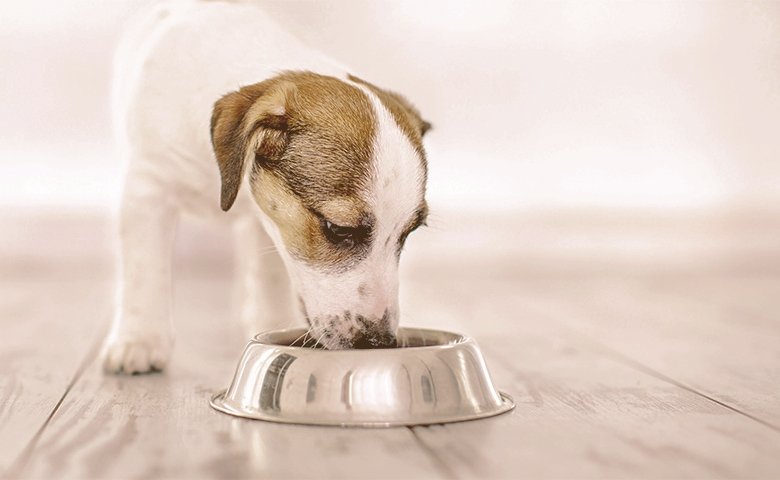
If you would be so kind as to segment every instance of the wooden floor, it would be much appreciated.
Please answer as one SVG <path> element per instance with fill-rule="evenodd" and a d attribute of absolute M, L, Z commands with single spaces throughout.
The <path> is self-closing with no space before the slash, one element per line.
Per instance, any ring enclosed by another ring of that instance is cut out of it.
<path fill-rule="evenodd" d="M 415 236 L 403 261 L 402 324 L 458 330 L 473 335 L 481 345 L 497 385 L 516 399 L 516 410 L 491 419 L 442 426 L 369 430 L 289 426 L 232 418 L 209 409 L 207 398 L 228 383 L 245 340 L 230 316 L 230 256 L 221 233 L 201 225 L 185 226 L 177 245 L 175 311 L 178 334 L 175 356 L 167 373 L 132 377 L 105 376 L 97 367 L 97 349 L 110 317 L 113 282 L 108 224 L 102 217 L 58 215 L 47 217 L 20 215 L 3 219 L 0 264 L 0 476 L 12 478 L 620 478 L 780 478 L 780 219 L 774 216 L 731 214 L 676 218 L 598 217 L 529 215 L 498 219 L 441 217 L 430 230 Z"/>

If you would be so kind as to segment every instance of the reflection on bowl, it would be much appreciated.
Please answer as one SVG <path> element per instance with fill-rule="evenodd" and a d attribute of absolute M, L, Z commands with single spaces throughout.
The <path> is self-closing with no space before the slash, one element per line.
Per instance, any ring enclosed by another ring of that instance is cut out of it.
<path fill-rule="evenodd" d="M 229 388 L 213 397 L 210 404 L 216 409 L 237 416 L 279 422 L 304 424 L 371 427 L 419 425 L 469 420 L 496 415 L 511 410 L 514 406 L 512 399 L 496 390 L 478 347 L 472 339 L 461 335 L 437 330 L 399 328 L 397 335 L 399 348 L 364 350 L 327 350 L 291 345 L 305 333 L 304 329 L 278 330 L 257 335 L 246 347 Z"/>

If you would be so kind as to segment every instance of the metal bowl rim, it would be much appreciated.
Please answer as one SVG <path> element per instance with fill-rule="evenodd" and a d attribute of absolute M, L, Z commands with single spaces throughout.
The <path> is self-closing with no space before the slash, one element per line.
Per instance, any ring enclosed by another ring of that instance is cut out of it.
<path fill-rule="evenodd" d="M 273 335 L 282 335 L 303 330 L 299 327 L 267 331 L 256 334 L 248 343 L 268 347 L 272 347 L 284 350 L 319 352 L 330 355 L 340 354 L 345 355 L 365 354 L 368 352 L 394 353 L 403 352 L 415 352 L 448 349 L 462 346 L 471 343 L 476 343 L 472 337 L 462 334 L 443 330 L 424 328 L 398 327 L 398 331 L 421 332 L 440 335 L 443 334 L 455 337 L 458 339 L 446 344 L 392 348 L 360 349 L 348 349 L 336 350 L 314 349 L 309 347 L 295 346 L 267 342 L 261 339 Z"/>
<path fill-rule="evenodd" d="M 422 426 L 471 421 L 496 416 L 513 410 L 516 405 L 512 397 L 504 392 L 499 390 L 498 392 L 502 400 L 501 407 L 495 410 L 463 415 L 454 415 L 450 417 L 428 421 L 405 421 L 401 420 L 385 422 L 363 422 L 359 421 L 331 422 L 313 420 L 309 421 L 304 421 L 261 414 L 256 412 L 250 412 L 237 410 L 228 406 L 223 402 L 227 389 L 218 392 L 211 397 L 209 403 L 211 407 L 218 411 L 232 416 L 255 420 L 259 420 L 286 424 L 331 427 L 385 428 Z"/>

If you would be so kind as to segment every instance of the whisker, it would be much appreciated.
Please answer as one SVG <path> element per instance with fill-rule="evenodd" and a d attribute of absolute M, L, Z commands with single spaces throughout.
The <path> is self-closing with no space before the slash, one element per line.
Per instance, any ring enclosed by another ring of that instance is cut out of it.
<path fill-rule="evenodd" d="M 291 342 L 290 345 L 294 345 L 302 338 L 304 338 L 303 344 L 304 342 L 305 344 L 305 339 L 306 336 L 309 332 L 308 328 L 304 333 Z"/>
<path fill-rule="evenodd" d="M 321 345 L 320 342 L 325 335 L 326 335 L 327 331 L 324 331 L 317 339 L 315 342 L 314 347 L 314 348 L 318 348 L 324 349 L 324 346 Z"/>
<path fill-rule="evenodd" d="M 307 343 L 310 339 L 309 335 L 311 334 L 311 329 L 307 329 L 307 330 L 304 335 L 303 341 L 302 342 L 302 346 L 305 347 L 307 346 Z"/>
<path fill-rule="evenodd" d="M 276 253 L 278 253 L 278 250 L 274 249 L 275 250 L 270 250 L 261 252 L 259 253 L 258 258 L 260 258 Z"/>
<path fill-rule="evenodd" d="M 448 231 L 452 230 L 452 223 L 451 219 L 442 216 L 434 212 L 429 212 L 426 222 L 426 228 L 432 231 L 437 232 Z"/>

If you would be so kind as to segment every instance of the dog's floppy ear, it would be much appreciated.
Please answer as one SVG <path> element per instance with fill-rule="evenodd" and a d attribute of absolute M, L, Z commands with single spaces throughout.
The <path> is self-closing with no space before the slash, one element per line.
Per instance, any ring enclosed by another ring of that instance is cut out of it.
<path fill-rule="evenodd" d="M 256 158 L 263 160 L 271 160 L 279 158 L 283 152 L 287 142 L 288 100 L 295 88 L 289 81 L 268 81 L 243 87 L 237 91 L 229 93 L 220 98 L 214 105 L 211 118 L 211 140 L 221 176 L 221 208 L 225 211 L 229 210 L 235 201 L 246 167 L 251 167 L 251 163 Z"/>
<path fill-rule="evenodd" d="M 421 137 L 432 128 L 432 124 L 423 119 L 418 109 L 403 96 L 395 92 L 382 89 L 360 78 L 350 74 L 348 76 L 349 80 L 364 85 L 369 88 L 372 92 L 378 96 L 388 110 L 397 117 L 400 116 L 407 119 L 412 127 Z"/>

